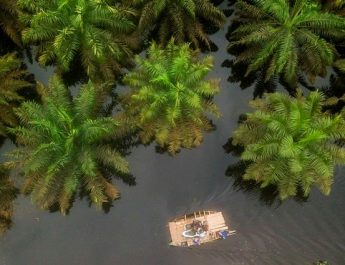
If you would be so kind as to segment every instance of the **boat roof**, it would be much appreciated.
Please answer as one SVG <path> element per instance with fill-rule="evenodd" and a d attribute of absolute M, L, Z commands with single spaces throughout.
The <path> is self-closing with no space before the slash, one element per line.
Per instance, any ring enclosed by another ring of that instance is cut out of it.
<path fill-rule="evenodd" d="M 228 230 L 228 226 L 225 223 L 224 216 L 223 218 L 222 212 L 210 211 L 199 211 L 194 213 L 182 216 L 183 217 L 175 218 L 173 221 L 169 222 L 169 228 L 171 236 L 172 242 L 174 244 L 178 244 L 187 240 L 182 236 L 182 233 L 185 229 L 185 225 L 189 224 L 193 222 L 193 220 L 199 220 L 202 222 L 206 221 L 208 226 L 208 232 L 213 233 L 224 230 Z"/>

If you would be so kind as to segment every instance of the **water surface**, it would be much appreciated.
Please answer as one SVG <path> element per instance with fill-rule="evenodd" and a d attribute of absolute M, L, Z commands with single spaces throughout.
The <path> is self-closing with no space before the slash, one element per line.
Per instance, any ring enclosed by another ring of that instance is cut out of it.
<path fill-rule="evenodd" d="M 270 206 L 259 200 L 259 194 L 233 189 L 233 179 L 225 176 L 225 172 L 228 166 L 237 161 L 236 157 L 225 153 L 222 147 L 236 127 L 239 115 L 250 110 L 246 103 L 252 98 L 253 89 L 240 90 L 238 84 L 226 82 L 230 69 L 220 67 L 223 60 L 231 57 L 226 52 L 226 46 L 228 42 L 225 38 L 226 27 L 211 37 L 220 48 L 215 55 L 215 68 L 211 76 L 221 78 L 221 92 L 215 99 L 222 113 L 222 118 L 216 121 L 217 130 L 206 135 L 203 144 L 197 149 L 183 151 L 175 157 L 155 152 L 154 146 L 134 148 L 128 159 L 133 173 L 137 180 L 137 185 L 130 187 L 118 180 L 114 182 L 119 186 L 122 196 L 121 200 L 116 201 L 108 214 L 89 208 L 86 200 L 76 201 L 69 216 L 64 217 L 57 213 L 47 213 L 36 208 L 27 197 L 19 197 L 15 204 L 14 227 L 0 240 L 0 265 L 144 265 L 188 265 L 192 264 L 207 265 L 213 264 L 224 265 L 254 264 L 259 265 L 303 265 L 319 259 L 326 259 L 333 265 L 345 265 L 345 168 L 337 168 L 332 192 L 330 196 L 323 196 L 317 189 L 313 190 L 308 201 L 303 203 L 292 200 Z M 237 230 L 237 235 L 224 240 L 193 248 L 174 248 L 168 246 L 169 238 L 167 223 L 171 218 L 199 209 L 222 211 L 231 228 Z M 46 82 L 53 69 L 45 71 L 32 64 L 30 68 L 39 80 Z M 13 147 L 7 141 L 1 150 L 1 154 Z"/>

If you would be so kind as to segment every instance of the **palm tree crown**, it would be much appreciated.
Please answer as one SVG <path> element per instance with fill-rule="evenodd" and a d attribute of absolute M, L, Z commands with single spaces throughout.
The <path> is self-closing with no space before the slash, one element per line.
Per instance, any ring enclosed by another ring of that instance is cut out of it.
<path fill-rule="evenodd" d="M 252 105 L 257 111 L 248 114 L 246 121 L 241 124 L 234 133 L 233 143 L 244 146 L 244 151 L 241 156 L 242 159 L 251 162 L 245 171 L 244 179 L 252 179 L 262 183 L 262 187 L 272 184 L 277 185 L 281 199 L 296 195 L 298 188 L 302 189 L 305 195 L 309 194 L 311 188 L 314 183 L 320 188 L 323 193 L 329 194 L 333 180 L 333 172 L 335 164 L 345 164 L 345 149 L 337 145 L 337 141 L 345 137 L 345 122 L 341 115 L 334 116 L 321 111 L 324 101 L 323 95 L 317 91 L 311 93 L 305 98 L 299 94 L 297 98 L 292 98 L 286 95 L 279 93 L 266 94 L 265 98 L 252 101 Z"/>
<path fill-rule="evenodd" d="M 336 15 L 321 11 L 321 7 L 315 2 L 312 3 L 307 0 L 300 0 L 294 1 L 294 5 L 290 6 L 291 1 L 285 0 L 253 0 L 249 3 L 245 1 L 240 0 L 237 5 L 239 12 L 239 18 L 243 23 L 233 34 L 233 40 L 230 45 L 242 45 L 247 48 L 237 57 L 237 61 L 246 61 L 249 65 L 247 69 L 247 74 L 262 67 L 266 70 L 266 81 L 272 77 L 282 75 L 289 84 L 296 84 L 299 72 L 305 72 L 312 82 L 316 76 L 324 76 L 326 73 L 326 67 L 331 66 L 335 58 L 336 52 L 335 48 L 326 40 L 331 39 L 337 39 L 344 37 L 344 33 L 345 24 L 344 19 Z"/>
<path fill-rule="evenodd" d="M 23 39 L 25 43 L 30 43 L 38 45 L 38 60 L 43 66 L 55 62 L 64 70 L 69 70 L 72 62 L 76 57 L 81 56 L 82 62 L 88 74 L 97 73 L 97 67 L 101 67 L 109 77 L 112 70 L 119 71 L 122 62 L 125 63 L 127 58 L 131 53 L 124 41 L 124 34 L 134 28 L 134 24 L 129 19 L 133 14 L 132 10 L 118 6 L 114 6 L 108 5 L 106 0 L 72 0 L 68 1 L 58 0 L 45 1 L 39 0 L 19 0 L 19 5 L 25 13 L 20 17 L 28 27 L 23 32 Z"/>
<path fill-rule="evenodd" d="M 154 43 L 148 50 L 148 58 L 144 59 L 138 56 L 136 59 L 138 67 L 132 72 L 127 75 L 124 80 L 133 90 L 124 100 L 126 112 L 142 130 L 140 136 L 144 143 L 149 142 L 153 137 L 160 146 L 168 147 L 169 153 L 174 153 L 179 150 L 181 146 L 188 148 L 199 145 L 202 139 L 202 130 L 207 130 L 211 128 L 210 123 L 205 114 L 207 111 L 218 115 L 217 108 L 212 101 L 213 96 L 218 92 L 218 80 L 203 80 L 213 67 L 212 61 L 212 57 L 208 56 L 198 62 L 198 56 L 196 51 L 190 51 L 188 43 L 181 46 L 175 45 L 172 39 L 164 50 Z"/>
<path fill-rule="evenodd" d="M 103 203 L 119 197 L 118 191 L 109 181 L 102 172 L 106 169 L 121 173 L 128 173 L 128 164 L 120 154 L 104 141 L 115 133 L 119 124 L 112 118 L 99 115 L 99 107 L 101 103 L 97 97 L 95 88 L 91 82 L 82 87 L 79 95 L 72 102 L 65 86 L 56 76 L 51 81 L 47 92 L 41 86 L 40 91 L 44 91 L 43 98 L 43 106 L 33 102 L 24 102 L 18 110 L 17 114 L 23 125 L 10 130 L 17 136 L 17 142 L 21 145 L 9 155 L 13 159 L 8 163 L 12 166 L 17 166 L 23 171 L 25 178 L 23 189 L 25 193 L 31 193 L 34 201 L 43 208 L 48 208 L 54 205 L 59 205 L 61 212 L 65 214 L 69 208 L 76 192 L 79 188 L 87 191 L 92 202 L 99 206 Z"/>
<path fill-rule="evenodd" d="M 174 0 L 131 0 L 132 3 L 140 9 L 139 31 L 149 31 L 153 28 L 157 29 L 159 42 L 164 45 L 167 44 L 171 37 L 175 38 L 176 42 L 180 43 L 185 42 L 192 42 L 194 46 L 199 47 L 201 42 L 209 47 L 209 41 L 204 29 L 201 21 L 202 19 L 216 26 L 222 26 L 225 21 L 225 17 L 223 13 L 208 0 L 182 0 L 178 1 Z"/>
<path fill-rule="evenodd" d="M 17 58 L 15 54 L 7 54 L 7 55 L 0 57 L 0 136 L 7 136 L 6 129 L 7 126 L 14 126 L 17 124 L 17 120 L 13 110 L 22 100 L 23 102 L 23 97 L 18 94 L 18 91 L 23 88 L 33 86 L 28 82 L 23 80 L 23 77 L 27 74 L 26 70 L 21 69 L 22 62 Z"/>

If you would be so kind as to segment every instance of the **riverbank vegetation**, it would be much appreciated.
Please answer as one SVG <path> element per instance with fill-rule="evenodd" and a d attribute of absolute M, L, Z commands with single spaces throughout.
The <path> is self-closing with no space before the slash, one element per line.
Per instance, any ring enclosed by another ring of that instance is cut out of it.
<path fill-rule="evenodd" d="M 209 115 L 221 116 L 215 104 L 219 87 L 218 81 L 207 77 L 213 67 L 211 38 L 207 34 L 224 26 L 229 18 L 209 0 L 184 0 L 180 1 L 162 0 L 78 0 L 65 1 L 59 0 L 0 0 L 0 130 L 1 141 L 9 136 L 16 145 L 4 164 L 4 181 L 0 183 L 0 201 L 9 202 L 16 197 L 6 195 L 9 189 L 15 195 L 12 181 L 8 179 L 10 170 L 24 174 L 22 178 L 14 174 L 23 193 L 30 194 L 35 204 L 44 209 L 58 208 L 63 214 L 67 214 L 77 193 L 85 194 L 99 207 L 119 197 L 119 193 L 112 183 L 112 178 L 128 174 L 130 170 L 124 156 L 130 152 L 131 144 L 119 147 L 119 141 L 145 145 L 155 141 L 163 150 L 174 156 L 183 148 L 193 148 L 202 144 L 203 132 L 215 129 Z M 244 148 L 240 158 L 249 163 L 242 178 L 255 180 L 263 187 L 273 184 L 279 191 L 281 199 L 293 196 L 301 189 L 306 197 L 313 186 L 317 186 L 326 194 L 330 194 L 335 166 L 345 162 L 344 145 L 344 132 L 343 91 L 308 92 L 322 88 L 314 86 L 316 78 L 327 78 L 334 72 L 340 77 L 344 76 L 345 44 L 345 1 L 294 0 L 237 0 L 233 7 L 235 11 L 227 34 L 229 41 L 228 50 L 234 57 L 232 67 L 240 65 L 246 69 L 243 73 L 237 72 L 236 78 L 244 82 L 255 75 L 265 93 L 251 103 L 254 108 L 229 136 L 233 136 L 233 143 Z M 29 82 L 23 61 L 35 60 L 43 67 L 54 66 L 55 72 L 48 86 Z M 83 78 L 74 83 L 81 87 L 73 97 L 63 74 L 73 75 L 74 71 L 81 71 Z M 287 87 L 290 95 L 274 92 L 278 86 Z M 21 91 L 28 88 L 40 96 L 30 97 Z M 13 209 L 6 205 L 8 211 L 4 218 L 8 221 Z M 115 85 L 124 85 L 126 90 L 121 94 Z M 208 54 L 200 56 L 200 50 Z"/>

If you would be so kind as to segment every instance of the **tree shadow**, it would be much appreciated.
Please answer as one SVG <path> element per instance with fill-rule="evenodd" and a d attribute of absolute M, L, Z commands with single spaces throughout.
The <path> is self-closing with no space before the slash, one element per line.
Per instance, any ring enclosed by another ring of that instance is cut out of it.
<path fill-rule="evenodd" d="M 228 82 L 233 83 L 239 83 L 241 89 L 243 90 L 254 85 L 253 98 L 262 97 L 264 93 L 272 93 L 276 91 L 277 87 L 277 80 L 273 78 L 267 81 L 264 80 L 264 76 L 262 71 L 258 71 L 250 73 L 249 75 L 245 76 L 246 68 L 247 70 L 247 65 L 243 63 L 235 63 L 234 60 L 230 60 L 226 59 L 222 64 L 222 67 L 230 68 L 231 73 L 227 80 Z"/>
<path fill-rule="evenodd" d="M 17 53 L 22 57 L 23 56 L 23 52 L 27 52 L 27 49 L 22 49 L 24 48 L 20 47 L 13 42 L 4 31 L 0 28 L 0 56 L 2 56 L 8 53 L 16 52 Z"/>
<path fill-rule="evenodd" d="M 337 70 L 335 70 L 335 74 L 332 74 L 330 77 L 328 86 L 321 87 L 320 91 L 323 92 L 327 99 L 328 98 L 333 98 L 337 99 L 331 104 L 324 106 L 323 110 L 325 111 L 329 111 L 334 114 L 334 113 L 338 113 L 342 110 L 345 105 L 345 74 Z"/>
<path fill-rule="evenodd" d="M 82 62 L 81 57 L 78 53 L 78 55 L 74 57 L 71 63 L 71 67 L 69 71 L 62 71 L 57 65 L 56 70 L 57 74 L 60 75 L 66 86 L 70 87 L 78 84 L 87 83 L 89 79 L 89 78 L 84 68 Z"/>

